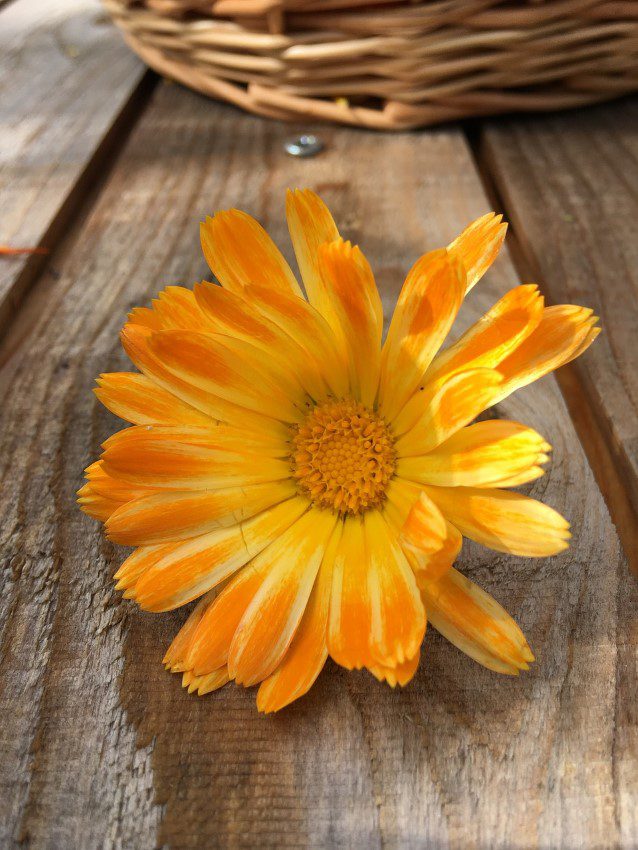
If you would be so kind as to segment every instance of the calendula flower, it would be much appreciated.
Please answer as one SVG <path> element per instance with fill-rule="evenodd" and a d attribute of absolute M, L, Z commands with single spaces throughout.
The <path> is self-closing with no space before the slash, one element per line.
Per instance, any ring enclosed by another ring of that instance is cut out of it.
<path fill-rule="evenodd" d="M 496 258 L 507 228 L 493 213 L 478 219 L 447 247 L 421 256 L 407 276 L 384 343 L 382 307 L 370 266 L 359 249 L 342 240 L 327 207 L 307 189 L 287 194 L 288 224 L 307 299 L 281 253 L 255 219 L 235 210 L 219 213 L 201 224 L 203 252 L 218 282 L 166 288 L 150 308 L 133 309 L 122 333 L 123 346 L 140 372 L 101 375 L 96 393 L 107 408 L 134 425 L 107 439 L 101 459 L 89 467 L 79 500 L 85 512 L 104 521 L 109 539 L 136 548 L 116 574 L 117 587 L 148 611 L 166 611 L 200 599 L 164 657 L 167 668 L 183 674 L 183 685 L 203 695 L 232 679 L 246 686 L 259 684 L 257 706 L 268 713 L 286 705 L 308 691 L 329 656 L 347 669 L 364 668 L 393 686 L 407 683 L 416 671 L 427 620 L 456 646 L 493 671 L 516 674 L 534 659 L 521 630 L 495 600 L 453 568 L 464 536 L 495 550 L 522 556 L 550 556 L 568 547 L 568 523 L 553 509 L 510 489 L 541 476 L 551 448 L 542 436 L 519 422 L 489 419 L 471 424 L 485 409 L 583 352 L 598 334 L 591 310 L 575 306 L 545 306 L 536 285 L 514 287 L 450 347 L 440 351 L 465 296 Z"/>

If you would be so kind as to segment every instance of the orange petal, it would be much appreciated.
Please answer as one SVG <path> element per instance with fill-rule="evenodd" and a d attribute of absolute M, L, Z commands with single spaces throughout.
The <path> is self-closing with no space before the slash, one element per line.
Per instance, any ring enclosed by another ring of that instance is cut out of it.
<path fill-rule="evenodd" d="M 498 371 L 490 369 L 473 369 L 466 372 L 460 372 L 442 381 L 427 385 L 422 392 L 415 393 L 392 424 L 393 433 L 401 435 L 396 443 L 397 453 L 401 456 L 423 455 L 435 448 L 465 426 L 489 406 L 504 380 Z"/>
<path fill-rule="evenodd" d="M 590 309 L 569 305 L 560 305 L 545 309 L 540 323 L 532 333 L 505 359 L 499 365 L 499 371 L 504 375 L 504 383 L 494 403 L 501 400 L 514 391 L 536 380 L 580 355 L 596 338 L 598 331 L 594 326 L 598 319 Z"/>
<path fill-rule="evenodd" d="M 442 579 L 424 583 L 422 590 L 423 599 L 426 606 L 430 623 L 456 646 L 475 660 L 492 670 L 515 675 L 522 669 L 527 669 L 534 657 L 521 630 L 503 608 L 488 594 L 468 579 L 452 568 Z"/>
<path fill-rule="evenodd" d="M 379 398 L 381 408 L 385 417 L 390 420 L 394 419 L 408 400 L 421 384 L 423 376 L 448 333 L 460 306 L 465 288 L 465 273 L 458 260 L 443 249 L 425 255 L 417 262 L 407 276 L 397 304 L 383 349 L 382 356 Z"/>
<path fill-rule="evenodd" d="M 462 545 L 462 537 L 458 530 L 445 519 L 438 508 L 426 494 L 421 492 L 401 529 L 400 542 L 407 559 L 414 572 L 419 586 L 426 580 L 439 578 L 450 568 L 458 556 Z"/>
<path fill-rule="evenodd" d="M 226 488 L 214 491 L 163 491 L 126 503 L 110 514 L 106 529 L 109 539 L 122 545 L 133 546 L 181 540 L 200 535 L 222 526 L 236 525 L 254 515 L 293 496 L 297 490 L 289 479 L 247 487 Z"/>
<path fill-rule="evenodd" d="M 77 491 L 77 501 L 82 511 L 93 518 L 105 522 L 123 503 L 118 500 L 110 499 L 96 492 L 89 481 Z"/>
<path fill-rule="evenodd" d="M 128 313 L 128 324 L 133 325 L 151 330 L 163 330 L 162 322 L 156 311 L 151 308 L 145 307 L 135 307 Z"/>
<path fill-rule="evenodd" d="M 94 391 L 99 400 L 112 412 L 123 419 L 135 424 L 143 425 L 150 424 L 173 424 L 209 426 L 215 421 L 190 405 L 186 404 L 142 374 L 121 372 L 103 374 L 97 379 L 98 387 Z"/>
<path fill-rule="evenodd" d="M 388 667 L 378 664 L 373 665 L 368 668 L 378 681 L 384 681 L 388 683 L 390 687 L 395 688 L 397 684 L 403 687 L 410 682 L 418 668 L 420 657 L 420 652 L 417 652 L 412 658 L 408 659 L 394 667 Z"/>
<path fill-rule="evenodd" d="M 492 549 L 521 556 L 542 557 L 556 554 L 568 548 L 569 524 L 561 515 L 547 505 L 520 494 L 498 489 L 484 489 L 464 487 L 447 488 L 423 485 L 424 490 L 450 522 L 460 530 L 462 534 Z"/>
<path fill-rule="evenodd" d="M 219 397 L 235 405 L 288 422 L 297 421 L 300 417 L 299 409 L 305 404 L 306 399 L 300 386 L 295 385 L 291 375 L 280 371 L 274 371 L 257 348 L 244 341 L 217 334 L 207 334 L 183 331 L 164 331 L 153 334 L 149 341 L 150 350 L 165 367 L 170 372 L 181 381 L 199 390 Z"/>
<path fill-rule="evenodd" d="M 239 623 L 248 605 L 266 576 L 264 572 L 256 570 L 253 564 L 249 564 L 235 575 L 205 612 L 191 637 L 186 651 L 185 666 L 196 674 L 203 675 L 211 673 L 226 665 L 230 644 Z"/>
<path fill-rule="evenodd" d="M 238 626 L 229 649 L 228 664 L 230 674 L 238 684 L 253 685 L 268 677 L 281 662 L 297 630 L 305 610 L 327 545 L 338 519 L 331 512 L 310 510 L 256 559 L 255 568 L 266 573 L 264 581 L 249 604 Z"/>
<path fill-rule="evenodd" d="M 272 321 L 255 309 L 250 288 L 239 294 L 212 284 L 204 282 L 195 286 L 195 295 L 202 308 L 219 331 L 250 343 L 267 354 L 267 359 L 275 364 L 280 371 L 294 370 L 302 386 L 315 401 L 326 398 L 327 386 L 315 361 L 314 352 L 306 351 L 299 343 Z"/>
<path fill-rule="evenodd" d="M 376 398 L 379 376 L 383 314 L 381 302 L 370 266 L 359 248 L 341 240 L 319 246 L 319 266 L 326 295 L 332 307 L 344 349 L 348 353 L 351 388 L 356 399 L 368 406 L 372 406 Z"/>
<path fill-rule="evenodd" d="M 418 484 L 395 477 L 388 487 L 387 500 L 384 506 L 384 515 L 398 537 L 407 560 L 414 573 L 419 587 L 423 580 L 438 578 L 451 567 L 458 555 L 462 544 L 462 535 L 441 513 L 437 507 Z"/>
<path fill-rule="evenodd" d="M 506 420 L 486 420 L 469 426 L 456 433 L 434 451 L 420 456 L 399 458 L 396 471 L 398 475 L 413 481 L 447 487 L 463 486 L 478 487 L 500 486 L 501 481 L 521 475 L 547 461 L 551 447 L 536 431 L 519 423 Z"/>
<path fill-rule="evenodd" d="M 207 608 L 211 605 L 217 594 L 217 590 L 212 590 L 203 596 L 197 603 L 170 645 L 163 659 L 164 666 L 172 672 L 186 672 L 185 661 L 190 641 Z"/>
<path fill-rule="evenodd" d="M 203 253 L 210 268 L 222 285 L 233 291 L 240 291 L 249 284 L 257 284 L 290 292 L 301 296 L 301 291 L 293 273 L 279 250 L 260 224 L 248 214 L 235 209 L 216 213 L 213 218 L 209 217 L 199 226 Z"/>
<path fill-rule="evenodd" d="M 0 245 L 0 256 L 38 255 L 39 254 L 44 255 L 49 253 L 50 249 L 42 246 L 12 246 L 2 244 L 4 245 Z"/>
<path fill-rule="evenodd" d="M 158 297 L 153 300 L 153 310 L 157 316 L 162 330 L 178 330 L 209 331 L 214 330 L 210 321 L 198 304 L 193 291 L 181 286 L 169 286 L 159 293 Z"/>
<path fill-rule="evenodd" d="M 121 565 L 114 576 L 116 583 L 115 590 L 126 590 L 125 597 L 129 598 L 135 593 L 132 589 L 141 576 L 152 566 L 175 549 L 180 544 L 174 543 L 138 547 Z"/>
<path fill-rule="evenodd" d="M 334 325 L 333 307 L 325 288 L 318 264 L 318 252 L 320 245 L 339 239 L 339 232 L 327 207 L 317 194 L 308 189 L 298 190 L 288 190 L 286 198 L 286 213 L 289 231 L 301 275 L 310 303 L 325 317 L 329 324 Z"/>
<path fill-rule="evenodd" d="M 342 534 L 336 545 L 333 562 L 333 572 L 327 642 L 330 656 L 340 665 L 349 669 L 358 669 L 375 663 L 369 649 L 372 617 L 363 521 L 360 517 L 348 517 L 343 524 Z"/>
<path fill-rule="evenodd" d="M 381 512 L 372 510 L 364 515 L 365 538 L 368 561 L 368 586 L 371 604 L 370 650 L 374 660 L 384 666 L 396 666 L 416 654 L 423 639 L 426 625 L 425 614 L 413 574 L 395 536 L 390 529 Z"/>
<path fill-rule="evenodd" d="M 328 386 L 337 397 L 344 397 L 349 391 L 348 362 L 333 330 L 322 315 L 306 301 L 279 290 L 274 290 L 263 287 L 251 286 L 249 292 L 250 301 L 258 311 L 296 341 L 316 362 Z"/>
<path fill-rule="evenodd" d="M 201 676 L 197 676 L 191 671 L 184 671 L 182 678 L 182 687 L 187 688 L 189 694 L 195 693 L 199 696 L 203 696 L 222 687 L 230 681 L 230 677 L 226 665 L 218 670 L 206 675 Z"/>
<path fill-rule="evenodd" d="M 246 427 L 251 426 L 259 430 L 269 422 L 268 418 L 217 396 L 179 378 L 169 371 L 166 367 L 149 348 L 149 342 L 152 332 L 147 326 L 128 323 L 121 332 L 121 338 L 124 349 L 135 365 L 151 380 L 181 400 L 216 420 L 235 423 Z"/>
<path fill-rule="evenodd" d="M 414 656 L 418 650 L 425 631 L 425 613 L 421 604 L 414 576 L 394 536 L 379 511 L 368 511 L 361 520 L 355 517 L 346 519 L 343 533 L 335 558 L 328 636 L 329 652 L 336 662 L 349 669 L 364 667 L 395 666 Z"/>
<path fill-rule="evenodd" d="M 278 452 L 259 443 L 250 441 L 228 426 L 218 426 L 213 429 L 173 429 L 169 426 L 134 426 L 113 436 L 104 444 L 103 465 L 104 471 L 114 478 L 143 487 L 167 488 L 174 490 L 197 490 L 249 485 L 285 479 L 291 474 L 289 462 L 275 456 Z M 138 497 L 145 495 L 142 491 Z"/>
<path fill-rule="evenodd" d="M 308 604 L 293 640 L 281 663 L 274 672 L 261 683 L 257 696 L 257 706 L 260 711 L 267 713 L 277 711 L 307 693 L 319 674 L 324 665 L 328 654 L 327 643 L 327 628 L 329 612 L 334 559 L 342 531 L 342 525 L 340 522 L 335 528 L 323 558 Z"/>
<path fill-rule="evenodd" d="M 180 543 L 154 564 L 139 578 L 134 589 L 134 598 L 143 609 L 154 611 L 170 610 L 191 601 L 228 578 L 286 531 L 306 511 L 308 504 L 307 500 L 295 497 L 234 526 L 218 529 Z"/>
<path fill-rule="evenodd" d="M 452 345 L 437 355 L 427 372 L 425 380 L 429 383 L 454 374 L 459 371 L 481 367 L 494 368 L 518 347 L 524 339 L 530 335 L 539 324 L 543 315 L 544 300 L 535 284 L 517 286 L 507 292 L 495 305 L 474 324 Z"/>
<path fill-rule="evenodd" d="M 475 220 L 448 246 L 448 252 L 458 254 L 467 272 L 467 292 L 475 285 L 485 273 L 495 259 L 503 243 L 507 229 L 507 223 L 502 223 L 502 215 L 496 215 L 491 212 Z"/>
<path fill-rule="evenodd" d="M 107 474 L 104 468 L 102 459 L 90 465 L 85 471 L 86 476 L 91 486 L 92 491 L 108 499 L 122 504 L 158 492 L 155 488 L 135 484 Z"/>

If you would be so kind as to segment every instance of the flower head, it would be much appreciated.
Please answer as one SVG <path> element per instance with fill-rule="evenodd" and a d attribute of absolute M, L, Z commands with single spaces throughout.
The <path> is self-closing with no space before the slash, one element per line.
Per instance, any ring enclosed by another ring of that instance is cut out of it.
<path fill-rule="evenodd" d="M 262 711 L 276 711 L 308 691 L 329 656 L 347 669 L 366 668 L 380 680 L 403 685 L 415 674 L 427 620 L 454 644 L 487 668 L 515 675 L 534 659 L 521 630 L 496 601 L 453 568 L 464 536 L 498 551 L 526 556 L 550 556 L 568 547 L 568 524 L 555 510 L 510 489 L 541 476 L 551 446 L 525 424 L 500 419 L 474 420 L 491 405 L 582 353 L 599 333 L 590 309 L 566 305 L 546 308 L 536 286 L 518 286 L 506 294 L 452 345 L 440 351 L 464 298 L 497 256 L 507 227 L 492 213 L 477 220 L 446 248 L 423 255 L 408 273 L 384 343 L 382 306 L 370 267 L 360 249 L 342 240 L 328 209 L 312 191 L 288 192 L 288 224 L 307 299 L 282 254 L 255 220 L 236 210 L 219 213 L 201 224 L 203 253 L 219 282 L 166 288 L 150 308 L 134 308 L 122 332 L 122 345 L 140 372 L 102 374 L 95 394 L 109 409 L 133 424 L 107 440 L 100 460 L 90 466 L 78 499 L 85 512 L 104 521 L 109 539 L 136 548 L 116 573 L 117 587 L 148 611 L 165 611 L 200 599 L 165 656 L 166 668 L 183 674 L 183 685 L 202 695 L 233 680 L 258 687 L 257 704 Z"/>

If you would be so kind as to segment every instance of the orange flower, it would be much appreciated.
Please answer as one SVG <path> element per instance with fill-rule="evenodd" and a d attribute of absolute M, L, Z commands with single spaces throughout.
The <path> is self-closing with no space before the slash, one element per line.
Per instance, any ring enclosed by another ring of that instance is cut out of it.
<path fill-rule="evenodd" d="M 117 587 L 148 611 L 166 611 L 201 598 L 164 657 L 167 668 L 183 674 L 183 685 L 203 695 L 233 679 L 244 686 L 260 684 L 256 700 L 260 711 L 277 711 L 309 690 L 329 655 L 346 669 L 364 668 L 391 685 L 407 683 L 416 671 L 427 619 L 454 644 L 489 669 L 516 675 L 534 659 L 522 632 L 500 605 L 452 567 L 464 535 L 495 550 L 525 556 L 549 556 L 568 547 L 568 523 L 551 508 L 509 489 L 542 476 L 550 447 L 541 435 L 516 421 L 490 420 L 469 424 L 485 409 L 583 352 L 598 333 L 591 310 L 573 306 L 546 307 L 535 285 L 511 289 L 453 345 L 439 353 L 467 291 L 481 278 L 499 251 L 507 227 L 492 213 L 477 220 L 446 248 L 423 255 L 408 273 L 383 346 L 381 303 L 370 267 L 360 249 L 342 240 L 327 207 L 309 190 L 288 193 L 288 225 L 308 300 L 281 253 L 256 221 L 237 210 L 219 213 L 201 225 L 203 253 L 220 283 L 166 288 L 150 308 L 135 308 L 121 334 L 124 348 L 140 372 L 102 375 L 95 394 L 112 411 L 134 425 L 107 439 L 101 459 L 89 467 L 79 500 L 85 512 L 104 521 L 111 541 L 137 547 L 116 574 Z"/>

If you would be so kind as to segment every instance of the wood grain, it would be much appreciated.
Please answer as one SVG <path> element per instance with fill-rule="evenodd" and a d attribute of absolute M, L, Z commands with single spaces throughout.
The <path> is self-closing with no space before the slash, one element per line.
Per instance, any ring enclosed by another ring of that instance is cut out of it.
<path fill-rule="evenodd" d="M 591 447 L 590 455 L 633 566 L 638 573 L 638 376 L 636 353 L 638 333 L 638 241 L 635 236 L 638 219 L 638 100 L 633 98 L 615 107 L 600 107 L 569 116 L 507 121 L 485 127 L 482 148 L 485 163 L 511 217 L 524 258 L 554 301 L 572 300 L 590 305 L 601 315 L 602 335 L 585 360 L 576 362 L 571 371 L 580 389 L 573 393 L 572 414 L 583 422 L 582 437 Z"/>
<path fill-rule="evenodd" d="M 629 578 L 613 527 L 553 378 L 544 380 L 503 404 L 496 414 L 520 419 L 539 429 L 556 447 L 550 471 L 531 491 L 573 520 L 575 535 L 570 551 L 548 560 L 517 559 L 466 546 L 460 568 L 496 596 L 520 622 L 539 660 L 530 672 L 515 680 L 481 669 L 433 632 L 428 632 L 421 670 L 408 688 L 393 691 L 364 674 L 349 674 L 330 663 L 309 695 L 272 718 L 256 714 L 253 691 L 230 686 L 204 700 L 188 696 L 160 664 L 162 652 L 186 614 L 144 615 L 113 593 L 110 577 L 124 557 L 74 505 L 74 491 L 103 439 L 122 424 L 98 405 L 89 391 L 98 372 L 129 368 L 116 337 L 127 310 L 174 281 L 189 284 L 206 274 L 198 244 L 198 220 L 213 209 L 236 204 L 256 215 L 287 251 L 282 195 L 286 185 L 312 186 L 324 196 L 346 236 L 361 244 L 376 271 L 386 310 L 390 311 L 408 267 L 421 252 L 445 243 L 488 206 L 466 143 L 457 130 L 383 137 L 344 129 L 320 129 L 327 151 L 315 160 L 290 160 L 281 148 L 291 129 L 238 113 L 177 88 L 160 85 L 92 211 L 66 241 L 56 261 L 57 279 L 43 277 L 31 297 L 34 326 L 4 367 L 11 379 L 0 427 L 3 498 L 0 504 L 2 563 L 0 674 L 2 840 L 34 847 L 413 848 L 632 848 L 638 841 L 636 674 L 636 585 Z M 463 319 L 471 321 L 518 279 L 506 253 L 467 301 Z"/>
<path fill-rule="evenodd" d="M 127 108 L 146 71 L 123 43 L 119 34 L 109 23 L 96 0 L 16 0 L 0 10 L 0 210 L 0 245 L 53 248 L 86 189 L 99 177 L 102 164 L 118 132 L 114 132 L 126 120 Z M 0 334 L 43 263 L 42 255 L 0 256 Z"/>

